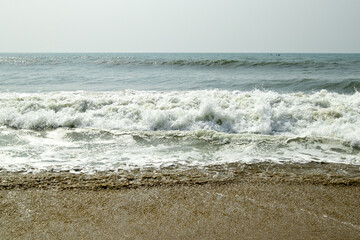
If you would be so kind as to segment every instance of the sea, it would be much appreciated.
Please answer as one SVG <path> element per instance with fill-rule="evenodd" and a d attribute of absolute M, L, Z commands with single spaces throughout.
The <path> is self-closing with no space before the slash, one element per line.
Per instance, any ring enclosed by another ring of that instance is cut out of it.
<path fill-rule="evenodd" d="M 211 169 L 213 178 L 219 168 L 222 172 L 241 168 L 244 172 L 257 166 L 267 166 L 253 172 L 260 175 L 270 169 L 280 169 L 284 176 L 305 165 L 308 173 L 340 178 L 360 178 L 360 54 L 199 53 L 0 53 L 0 172 L 34 173 L 41 172 L 68 172 L 78 174 L 91 174 L 103 172 L 143 171 L 169 169 L 176 171 L 191 169 Z"/>

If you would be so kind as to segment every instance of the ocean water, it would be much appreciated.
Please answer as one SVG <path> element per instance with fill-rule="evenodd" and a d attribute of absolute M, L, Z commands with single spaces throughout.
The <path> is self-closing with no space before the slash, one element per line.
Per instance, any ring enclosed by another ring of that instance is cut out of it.
<path fill-rule="evenodd" d="M 313 163 L 338 164 L 355 167 L 360 165 L 360 73 L 360 54 L 150 54 L 83 54 L 0 54 L 0 170 L 10 172 L 66 171 L 80 173 L 90 173 L 106 171 L 122 171 L 127 169 L 198 168 L 217 165 L 270 163 L 275 164 L 300 164 Z"/>

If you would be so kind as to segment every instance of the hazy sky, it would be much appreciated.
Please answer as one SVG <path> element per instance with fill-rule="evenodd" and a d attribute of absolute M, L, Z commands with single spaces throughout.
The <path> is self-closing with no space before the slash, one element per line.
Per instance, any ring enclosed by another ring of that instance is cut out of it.
<path fill-rule="evenodd" d="M 356 52 L 360 53 L 360 0 L 0 0 L 0 52 Z"/>

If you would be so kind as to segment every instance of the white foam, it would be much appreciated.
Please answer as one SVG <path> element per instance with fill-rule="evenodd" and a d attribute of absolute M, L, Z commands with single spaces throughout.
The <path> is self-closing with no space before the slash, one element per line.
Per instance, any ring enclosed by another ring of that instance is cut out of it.
<path fill-rule="evenodd" d="M 339 163 L 360 165 L 360 159 L 359 152 L 350 146 L 344 146 L 341 141 L 323 138 L 291 138 L 279 136 L 252 134 L 230 134 L 205 130 L 183 133 L 175 131 L 167 132 L 135 132 L 131 133 L 116 131 L 107 131 L 92 129 L 59 129 L 45 132 L 41 134 L 32 131 L 14 130 L 8 129 L 4 136 L 0 130 L 0 140 L 10 136 L 18 141 L 9 140 L 12 144 L 10 145 L 0 141 L 0 168 L 11 171 L 38 171 L 42 170 L 63 171 L 79 171 L 89 173 L 96 171 L 101 171 L 137 168 L 159 168 L 167 166 L 203 166 L 211 164 L 219 164 L 235 162 L 252 163 L 267 161 L 282 163 L 286 162 L 305 163 L 314 161 Z"/>
<path fill-rule="evenodd" d="M 125 131 L 144 130 L 152 131 L 157 130 L 213 130 L 222 132 L 245 133 L 276 134 L 334 137 L 340 138 L 354 145 L 360 146 L 360 94 L 357 92 L 352 95 L 344 95 L 322 91 L 311 94 L 298 93 L 288 94 L 281 94 L 273 92 L 254 91 L 249 92 L 214 91 L 185 91 L 163 92 L 130 91 L 112 92 L 62 92 L 29 94 L 11 93 L 0 93 L 0 126 L 6 126 L 21 129 L 32 129 L 36 130 L 51 129 L 62 127 L 116 129 Z"/>

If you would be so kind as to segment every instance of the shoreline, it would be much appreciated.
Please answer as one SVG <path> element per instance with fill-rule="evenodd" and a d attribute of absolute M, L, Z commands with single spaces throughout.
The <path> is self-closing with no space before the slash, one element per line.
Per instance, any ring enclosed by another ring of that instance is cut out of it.
<path fill-rule="evenodd" d="M 162 186 L 185 185 L 220 184 L 250 182 L 279 183 L 329 185 L 360 186 L 360 166 L 355 165 L 320 163 L 314 162 L 302 164 L 279 164 L 266 162 L 264 163 L 250 164 L 232 163 L 202 167 L 188 167 L 184 168 L 178 167 L 171 167 L 159 169 L 155 168 L 111 171 L 88 174 L 77 172 L 57 172 L 45 171 L 32 173 L 20 172 L 12 172 L 0 171 L 0 190 L 21 189 L 56 189 L 60 190 L 71 189 L 97 190 L 106 189 L 121 189 L 143 187 Z"/>

